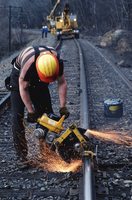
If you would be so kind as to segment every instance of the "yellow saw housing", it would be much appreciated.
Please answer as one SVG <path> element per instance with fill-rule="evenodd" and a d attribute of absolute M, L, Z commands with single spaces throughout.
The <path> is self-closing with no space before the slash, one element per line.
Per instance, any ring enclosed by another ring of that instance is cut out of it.
<path fill-rule="evenodd" d="M 58 121 L 53 120 L 46 115 L 48 114 L 43 114 L 41 118 L 38 118 L 37 122 L 48 129 L 49 129 L 49 132 L 54 132 L 58 134 L 60 134 L 64 129 L 62 126 L 62 124 L 65 118 L 65 116 L 61 116 L 63 117 Z"/>

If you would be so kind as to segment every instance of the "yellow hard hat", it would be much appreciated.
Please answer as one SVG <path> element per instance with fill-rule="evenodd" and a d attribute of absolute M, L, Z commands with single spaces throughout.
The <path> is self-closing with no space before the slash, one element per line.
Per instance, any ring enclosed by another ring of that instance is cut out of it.
<path fill-rule="evenodd" d="M 53 82 L 54 81 L 58 78 L 59 74 L 59 64 L 58 60 L 55 55 L 54 55 L 50 53 L 47 53 L 39 55 L 36 61 L 36 66 L 37 72 L 41 81 L 49 83 L 49 82 Z"/>

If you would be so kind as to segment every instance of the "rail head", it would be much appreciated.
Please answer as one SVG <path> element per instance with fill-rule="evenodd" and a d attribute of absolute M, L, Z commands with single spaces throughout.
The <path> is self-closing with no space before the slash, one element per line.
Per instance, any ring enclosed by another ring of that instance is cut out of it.
<path fill-rule="evenodd" d="M 79 50 L 80 60 L 80 84 L 82 93 L 81 94 L 81 120 L 82 118 L 81 124 L 83 124 L 83 128 L 88 129 L 89 129 L 89 117 L 87 96 L 86 78 L 84 65 L 83 56 L 82 50 L 80 45 L 78 41 L 75 39 L 74 39 L 76 43 Z M 83 163 L 83 200 L 93 200 L 93 195 L 92 178 L 92 166 L 91 157 L 89 156 L 82 159 Z"/>
<path fill-rule="evenodd" d="M 9 108 L 10 102 L 10 92 L 4 96 L 0 101 L 0 117 L 5 111 L 6 109 L 7 111 L 8 106 Z"/>

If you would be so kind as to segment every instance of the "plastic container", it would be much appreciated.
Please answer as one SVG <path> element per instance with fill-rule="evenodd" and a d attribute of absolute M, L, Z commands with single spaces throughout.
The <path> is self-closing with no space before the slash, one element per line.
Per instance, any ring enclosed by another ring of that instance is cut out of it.
<path fill-rule="evenodd" d="M 109 99 L 104 101 L 104 115 L 105 117 L 114 118 L 118 118 L 123 116 L 123 102 L 120 98 L 118 99 Z"/>

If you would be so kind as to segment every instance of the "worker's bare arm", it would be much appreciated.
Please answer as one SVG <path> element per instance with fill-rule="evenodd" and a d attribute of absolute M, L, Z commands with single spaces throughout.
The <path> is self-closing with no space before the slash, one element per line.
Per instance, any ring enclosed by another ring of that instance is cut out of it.
<path fill-rule="evenodd" d="M 20 77 L 19 80 L 19 87 L 20 95 L 22 99 L 22 100 L 24 103 L 29 113 L 33 113 L 35 111 L 33 109 L 31 100 L 28 88 L 29 86 L 29 82 L 25 81 L 23 81 Z"/>
<path fill-rule="evenodd" d="M 64 107 L 66 103 L 67 91 L 67 83 L 65 79 L 65 71 L 62 76 L 58 78 L 58 91 L 60 103 L 60 107 Z"/>
<path fill-rule="evenodd" d="M 24 103 L 29 113 L 33 113 L 34 111 L 33 109 L 31 100 L 28 88 L 30 83 L 29 81 L 25 81 L 24 78 L 28 70 L 32 63 L 33 63 L 34 59 L 32 56 L 25 64 L 22 69 L 19 77 L 19 87 L 20 95 L 22 99 L 22 100 Z"/>

